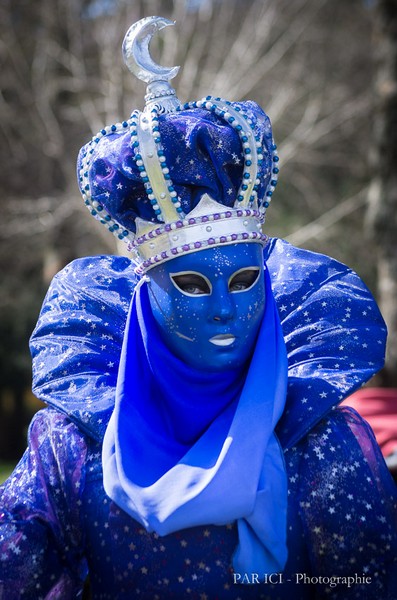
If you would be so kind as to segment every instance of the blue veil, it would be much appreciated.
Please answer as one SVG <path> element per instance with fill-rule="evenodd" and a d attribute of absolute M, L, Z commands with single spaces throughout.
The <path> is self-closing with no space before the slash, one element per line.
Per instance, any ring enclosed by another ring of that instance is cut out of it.
<path fill-rule="evenodd" d="M 146 283 L 137 286 L 130 308 L 121 355 L 116 391 L 115 408 L 106 431 L 103 448 L 104 483 L 106 492 L 119 506 L 149 530 L 165 535 L 185 528 L 207 524 L 222 525 L 237 521 L 239 540 L 233 559 L 233 566 L 236 572 L 274 573 L 283 569 L 287 557 L 286 530 L 287 485 L 282 450 L 273 431 L 284 409 L 287 385 L 287 356 L 281 327 L 271 288 L 269 275 L 266 270 L 266 308 L 256 345 L 249 365 L 242 372 L 208 373 L 192 370 L 170 353 L 161 340 L 149 303 Z"/>

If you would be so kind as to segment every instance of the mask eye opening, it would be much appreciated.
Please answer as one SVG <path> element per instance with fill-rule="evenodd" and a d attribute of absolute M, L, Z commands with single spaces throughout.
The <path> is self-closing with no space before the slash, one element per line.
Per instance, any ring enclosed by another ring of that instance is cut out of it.
<path fill-rule="evenodd" d="M 228 282 L 228 288 L 230 293 L 240 293 L 248 291 L 254 287 L 259 280 L 259 276 L 261 271 L 259 266 L 251 267 L 245 267 L 240 269 L 231 275 Z"/>
<path fill-rule="evenodd" d="M 208 278 L 202 274 L 194 271 L 182 271 L 175 273 L 170 273 L 169 276 L 173 284 L 179 292 L 189 297 L 206 296 L 210 295 L 212 292 L 212 285 Z"/>

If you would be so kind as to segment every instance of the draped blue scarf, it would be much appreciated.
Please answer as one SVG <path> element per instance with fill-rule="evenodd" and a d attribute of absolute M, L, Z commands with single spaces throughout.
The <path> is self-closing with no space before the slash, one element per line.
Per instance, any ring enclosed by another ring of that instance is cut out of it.
<path fill-rule="evenodd" d="M 105 433 L 102 456 L 105 491 L 114 502 L 148 530 L 164 535 L 190 527 L 210 524 L 223 525 L 237 521 L 239 541 L 232 560 L 235 573 L 255 572 L 261 576 L 283 570 L 287 557 L 286 533 L 287 484 L 282 450 L 273 431 L 284 409 L 287 384 L 287 358 L 284 340 L 267 270 L 265 270 L 266 304 L 264 316 L 250 363 L 240 371 L 215 373 L 208 373 L 190 368 L 171 353 L 162 341 L 150 307 L 147 285 L 143 282 L 137 286 L 130 308 L 122 349 L 117 383 L 115 408 Z"/>

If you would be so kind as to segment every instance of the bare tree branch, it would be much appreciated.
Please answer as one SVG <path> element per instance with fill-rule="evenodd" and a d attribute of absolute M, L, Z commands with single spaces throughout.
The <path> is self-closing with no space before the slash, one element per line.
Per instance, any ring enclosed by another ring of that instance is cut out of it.
<path fill-rule="evenodd" d="M 314 237 L 322 237 L 326 231 L 328 229 L 336 224 L 345 217 L 358 209 L 364 207 L 367 201 L 366 196 L 369 187 L 365 187 L 353 196 L 346 199 L 330 210 L 323 214 L 318 218 L 288 236 L 286 240 L 295 245 L 304 245 L 309 240 Z"/>

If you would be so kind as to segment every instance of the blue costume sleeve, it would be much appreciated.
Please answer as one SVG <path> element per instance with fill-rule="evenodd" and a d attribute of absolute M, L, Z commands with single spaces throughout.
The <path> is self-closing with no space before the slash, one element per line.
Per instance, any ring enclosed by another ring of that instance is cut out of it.
<path fill-rule="evenodd" d="M 46 408 L 35 416 L 29 431 L 29 446 L 13 474 L 1 488 L 0 533 L 0 597 L 9 600 L 41 598 L 73 598 L 82 589 L 87 570 L 83 552 L 84 537 L 79 517 L 81 498 L 84 489 L 86 446 L 83 438 L 76 426 L 60 413 Z"/>
<path fill-rule="evenodd" d="M 296 594 L 312 586 L 316 591 L 316 600 L 328 597 L 349 600 L 358 597 L 362 600 L 395 600 L 397 588 L 397 497 L 395 485 L 389 473 L 371 430 L 364 420 L 351 408 L 335 409 L 301 442 L 286 453 L 286 460 L 295 467 L 290 478 L 290 493 L 295 494 L 297 499 L 297 517 L 301 523 L 297 527 L 303 540 L 294 539 L 298 547 L 306 546 L 309 568 L 302 567 L 306 572 L 289 574 L 293 581 Z"/>

